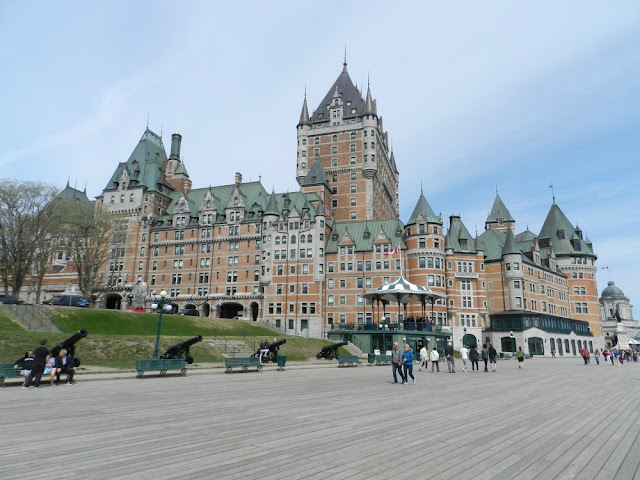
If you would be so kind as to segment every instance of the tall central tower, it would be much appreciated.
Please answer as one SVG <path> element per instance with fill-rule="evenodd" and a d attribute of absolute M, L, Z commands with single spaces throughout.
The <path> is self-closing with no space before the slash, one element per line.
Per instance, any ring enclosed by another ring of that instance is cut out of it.
<path fill-rule="evenodd" d="M 378 116 L 376 102 L 372 97 L 368 85 L 365 99 L 352 82 L 348 73 L 346 59 L 341 73 L 311 116 L 308 111 L 306 94 L 297 128 L 297 163 L 296 178 L 301 186 L 314 163 L 320 162 L 326 175 L 331 193 L 331 208 L 334 220 L 366 220 L 394 218 L 398 211 L 398 191 L 399 175 L 393 154 L 389 149 L 388 133 L 384 131 L 382 117 Z"/>

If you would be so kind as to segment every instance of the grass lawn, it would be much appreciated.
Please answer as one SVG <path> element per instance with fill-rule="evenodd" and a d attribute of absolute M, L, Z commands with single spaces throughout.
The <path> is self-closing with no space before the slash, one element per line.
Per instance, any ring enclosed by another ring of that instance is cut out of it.
<path fill-rule="evenodd" d="M 26 350 L 36 348 L 42 339 L 46 339 L 50 348 L 68 338 L 80 329 L 86 329 L 89 335 L 77 343 L 76 356 L 86 365 L 131 369 L 135 368 L 135 359 L 152 359 L 159 315 L 113 311 L 62 307 L 52 307 L 54 324 L 63 332 L 58 334 L 31 332 L 25 330 L 0 309 L 0 363 L 12 363 L 23 355 Z M 287 336 L 256 323 L 239 320 L 217 319 L 172 315 L 163 315 L 162 331 L 160 341 L 160 355 L 169 346 L 186 340 L 196 335 L 202 335 L 206 340 L 191 346 L 190 353 L 197 363 L 223 362 L 222 353 L 205 341 L 217 334 L 232 340 L 255 339 L 257 345 L 265 338 L 287 338 L 287 343 L 281 346 L 280 353 L 286 355 L 288 361 L 304 361 L 315 358 L 321 347 L 332 343 L 324 340 Z M 341 354 L 348 353 L 341 348 Z"/>

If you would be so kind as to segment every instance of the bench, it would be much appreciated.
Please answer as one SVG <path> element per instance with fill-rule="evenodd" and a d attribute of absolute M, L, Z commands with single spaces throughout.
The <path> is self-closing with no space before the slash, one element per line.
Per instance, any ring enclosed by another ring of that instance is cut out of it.
<path fill-rule="evenodd" d="M 391 361 L 391 355 L 384 355 L 380 354 L 382 355 L 376 355 L 375 357 L 375 361 L 376 365 L 390 365 Z"/>
<path fill-rule="evenodd" d="M 336 358 L 338 358 L 338 367 L 349 366 L 349 367 L 354 366 L 361 366 L 361 363 L 356 355 L 340 355 Z"/>
<path fill-rule="evenodd" d="M 187 374 L 186 364 L 184 359 L 180 358 L 181 359 L 168 359 L 136 360 L 137 377 L 141 379 L 145 372 L 150 371 L 159 371 L 161 376 L 166 376 L 168 370 L 179 370 L 181 376 L 186 376 Z"/>
<path fill-rule="evenodd" d="M 16 378 L 18 377 L 24 379 L 24 378 L 21 374 L 21 369 L 14 369 L 13 364 L 9 363 L 2 363 L 0 366 L 0 387 L 4 387 L 4 382 L 6 378 Z"/>
<path fill-rule="evenodd" d="M 233 368 L 240 367 L 241 371 L 246 372 L 251 366 L 251 368 L 255 367 L 257 372 L 262 372 L 262 365 L 258 357 L 237 357 L 233 358 L 225 358 L 224 360 L 226 373 L 231 373 Z"/>

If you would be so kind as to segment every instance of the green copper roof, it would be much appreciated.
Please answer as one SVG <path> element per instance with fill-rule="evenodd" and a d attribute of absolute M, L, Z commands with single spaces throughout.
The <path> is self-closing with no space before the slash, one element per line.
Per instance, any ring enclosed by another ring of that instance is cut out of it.
<path fill-rule="evenodd" d="M 537 238 L 534 233 L 527 229 L 523 232 L 517 235 L 516 234 L 516 239 L 520 248 L 523 253 L 530 252 L 532 251 L 536 242 Z"/>
<path fill-rule="evenodd" d="M 601 298 L 606 298 L 604 297 L 613 298 L 619 298 L 626 299 L 624 292 L 618 287 L 617 287 L 613 281 L 609 281 L 607 287 L 602 291 Z"/>
<path fill-rule="evenodd" d="M 488 229 L 478 237 L 480 242 L 482 242 L 484 249 L 485 260 L 492 261 L 501 260 L 503 247 L 505 242 L 505 232 L 494 229 Z"/>
<path fill-rule="evenodd" d="M 68 181 L 66 186 L 57 196 L 57 198 L 67 200 L 75 201 L 83 203 L 90 201 L 86 194 L 86 189 L 85 191 L 81 191 L 74 188 L 70 187 Z"/>
<path fill-rule="evenodd" d="M 211 192 L 215 209 L 217 213 L 216 223 L 225 221 L 226 208 L 230 201 L 234 191 L 235 184 L 227 185 L 190 190 L 186 197 L 191 216 L 194 217 L 198 215 L 198 211 L 202 208 L 207 192 Z M 261 206 L 267 203 L 268 195 L 260 182 L 250 182 L 239 184 L 238 190 L 242 198 L 242 202 L 245 206 L 245 219 L 250 220 L 253 218 L 258 218 L 258 212 L 255 211 L 254 204 Z M 169 195 L 170 201 L 166 211 L 168 216 L 173 215 L 182 196 L 182 192 L 174 192 Z"/>
<path fill-rule="evenodd" d="M 422 192 L 421 193 L 419 199 L 409 220 L 406 225 L 414 225 L 421 214 L 429 223 L 433 223 L 442 224 L 442 219 L 436 216 L 434 212 L 428 203 Z"/>
<path fill-rule="evenodd" d="M 275 192 L 271 192 L 273 193 L 269 196 L 269 199 L 264 211 L 264 215 L 278 215 L 280 214 L 277 203 L 276 198 Z"/>
<path fill-rule="evenodd" d="M 587 255 L 594 256 L 593 252 L 584 240 L 580 239 L 571 223 L 555 202 L 554 202 L 551 207 L 540 232 L 539 238 L 550 238 L 553 250 L 556 256 L 567 255 Z M 577 250 L 574 246 L 574 243 L 579 246 Z"/>
<path fill-rule="evenodd" d="M 356 251 L 371 251 L 381 230 L 389 240 L 392 248 L 399 246 L 404 249 L 404 243 L 402 237 L 402 233 L 397 237 L 398 225 L 400 225 L 400 232 L 403 232 L 403 224 L 396 219 L 390 219 L 388 220 L 355 221 L 335 222 L 332 231 L 329 235 L 326 248 L 327 252 L 337 252 L 339 244 L 346 231 L 354 243 Z M 389 259 L 394 258 L 389 255 Z M 367 231 L 370 234 L 366 235 Z"/>
<path fill-rule="evenodd" d="M 328 179 L 327 178 L 324 170 L 319 160 L 315 160 L 303 182 L 303 186 L 324 185 L 328 183 Z"/>
<path fill-rule="evenodd" d="M 450 219 L 450 225 L 445 238 L 445 249 L 452 249 L 456 252 L 465 252 L 470 253 L 475 252 L 474 245 L 475 243 L 474 238 L 469 232 L 461 220 L 459 216 L 452 216 Z"/>
<path fill-rule="evenodd" d="M 497 193 L 491 210 L 486 220 L 485 224 L 492 223 L 498 223 L 499 218 L 504 222 L 515 222 L 515 221 L 506 207 Z"/>
<path fill-rule="evenodd" d="M 520 254 L 522 253 L 519 247 L 515 237 L 511 229 L 507 229 L 505 241 L 501 254 L 502 256 L 512 254 Z"/>
<path fill-rule="evenodd" d="M 161 138 L 156 134 L 147 128 L 142 137 L 127 161 L 119 164 L 104 190 L 113 190 L 118 189 L 123 172 L 126 170 L 129 178 L 129 186 L 143 186 L 152 191 L 157 191 L 167 194 L 174 190 L 165 182 L 163 169 L 167 161 L 166 153 Z"/>
<path fill-rule="evenodd" d="M 184 175 L 188 177 L 189 176 L 185 166 L 184 162 L 181 161 L 179 165 L 176 169 L 174 173 L 176 175 L 180 175 L 180 174 Z"/>

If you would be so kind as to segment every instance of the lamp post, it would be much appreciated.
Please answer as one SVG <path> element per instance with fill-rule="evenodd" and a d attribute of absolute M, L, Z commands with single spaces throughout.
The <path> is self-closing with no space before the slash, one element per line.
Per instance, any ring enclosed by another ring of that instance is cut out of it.
<path fill-rule="evenodd" d="M 169 311 L 171 309 L 171 305 L 167 304 L 166 298 L 168 293 L 164 290 L 160 291 L 159 299 L 157 296 L 155 302 L 150 306 L 153 310 L 160 308 L 158 326 L 156 340 L 154 350 L 153 359 L 156 360 L 158 359 L 158 355 L 160 335 L 162 322 L 162 315 L 166 307 L 170 307 L 165 311 Z"/>
<path fill-rule="evenodd" d="M 510 337 L 512 340 L 512 352 L 516 353 L 515 352 L 516 350 L 515 341 L 515 337 L 513 331 L 510 331 Z"/>

